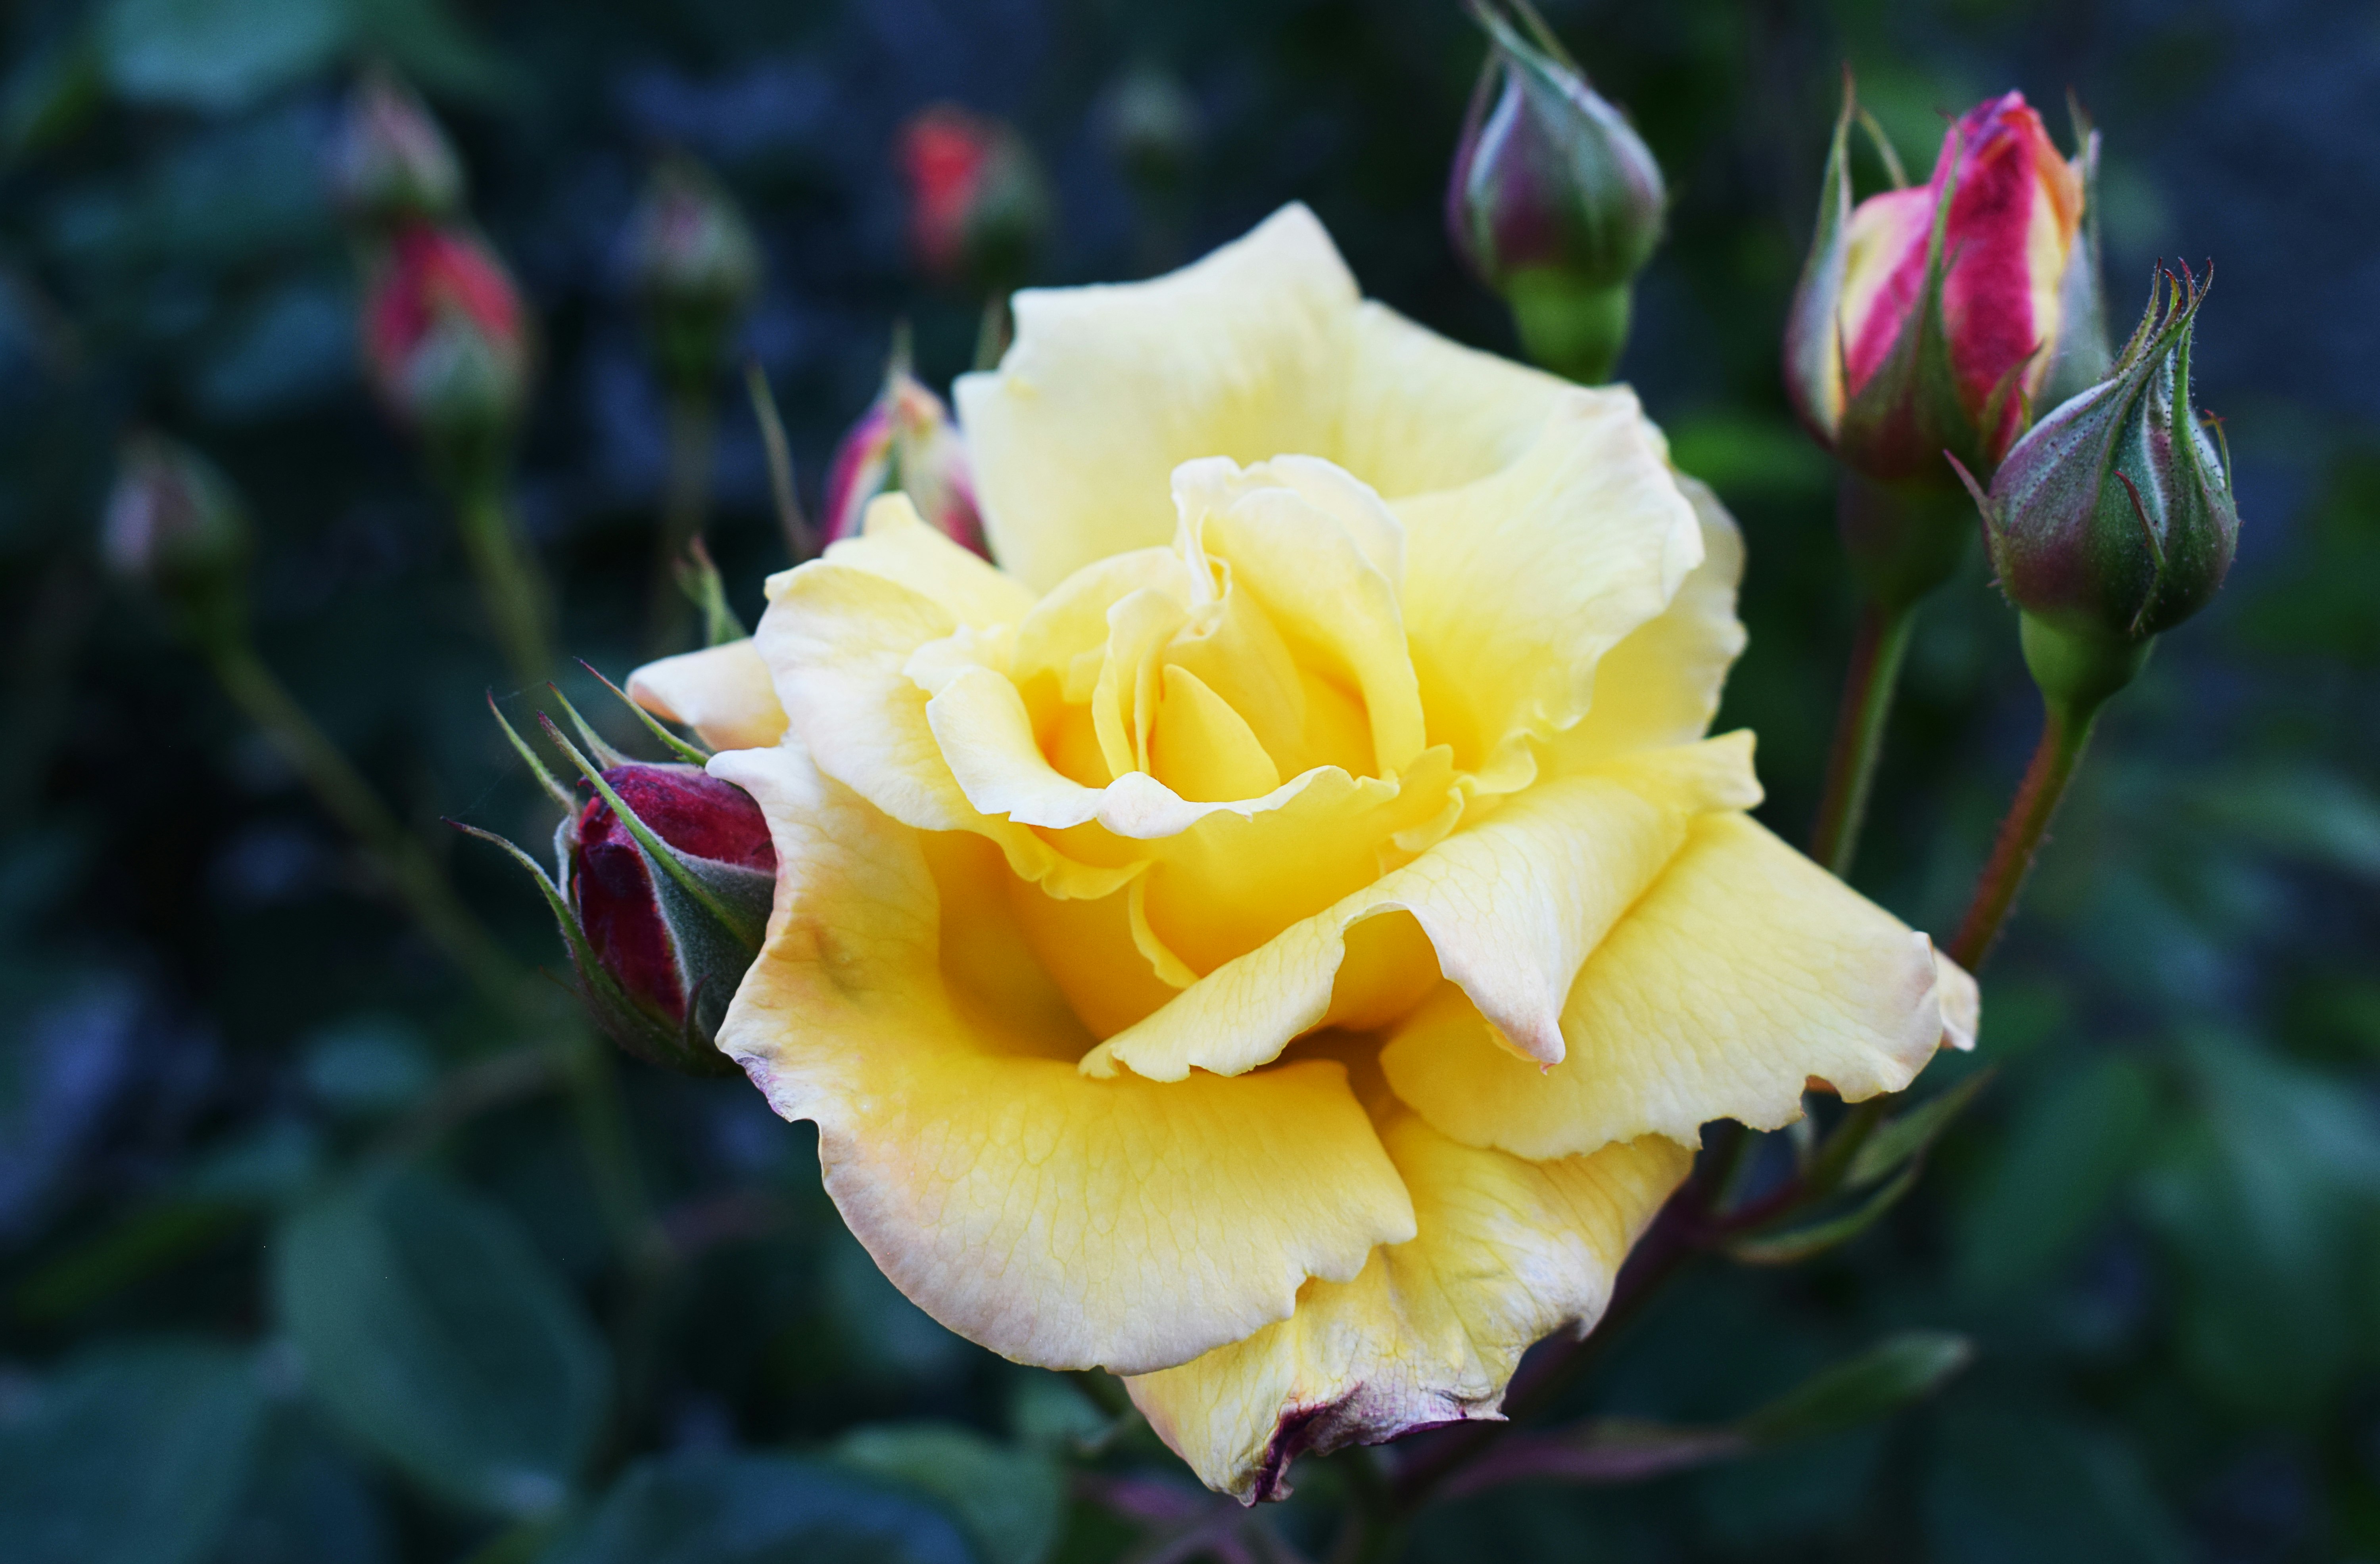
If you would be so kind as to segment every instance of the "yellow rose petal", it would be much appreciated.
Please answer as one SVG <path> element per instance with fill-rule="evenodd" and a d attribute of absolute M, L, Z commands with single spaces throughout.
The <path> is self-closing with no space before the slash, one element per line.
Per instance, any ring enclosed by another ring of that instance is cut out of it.
<path fill-rule="evenodd" d="M 1414 1198 L 1418 1233 L 1413 1242 L 1379 1248 L 1353 1282 L 1309 1281 L 1292 1317 L 1177 1367 L 1127 1379 L 1128 1389 L 1153 1426 L 1209 1485 L 1250 1502 L 1286 1496 L 1288 1463 L 1297 1454 L 1388 1439 L 1413 1427 L 1495 1415 L 1519 1356 L 1534 1341 L 1566 1324 L 1589 1328 L 1608 1306 L 1616 1272 L 1636 1238 L 1691 1166 L 1692 1153 L 1661 1136 L 1608 1147 L 1594 1155 L 1538 1163 L 1462 1146 L 1405 1113 L 1385 1123 L 1381 1135 Z"/>
<path fill-rule="evenodd" d="M 777 698 L 768 667 L 750 637 L 650 662 L 632 673 L 625 686 L 630 697 L 658 717 L 691 727 L 706 744 L 716 749 L 759 747 L 775 744 L 785 731 L 787 719 Z"/>
<path fill-rule="evenodd" d="M 1171 663 L 1165 667 L 1158 715 L 1150 737 L 1150 771 L 1183 797 L 1191 801 L 1214 802 L 1258 798 L 1281 785 L 1280 773 L 1245 718 L 1186 668 Z"/>
<path fill-rule="evenodd" d="M 1560 1016 L 1567 1057 L 1547 1070 L 1498 1048 L 1476 1011 L 1451 992 L 1416 1014 L 1384 1046 L 1379 1061 L 1398 1097 L 1454 1139 L 1535 1158 L 1571 1155 L 1654 1133 L 1694 1143 L 1703 1123 L 1723 1117 L 1771 1130 L 1800 1117 L 1806 1081 L 1825 1080 L 1849 1101 L 1905 1087 L 1957 1024 L 1973 1035 L 1973 982 L 1915 933 L 1741 814 L 1715 813 L 1695 821 L 1685 849 L 1585 961 Z"/>
<path fill-rule="evenodd" d="M 1356 285 L 1318 220 L 1295 204 L 1191 266 L 1148 282 L 1086 288 L 1022 290 L 1013 297 L 1017 334 L 996 373 L 963 375 L 953 389 L 993 553 L 1007 570 L 1040 591 L 1101 557 L 1167 541 L 1176 526 L 1166 480 L 1182 461 L 1221 455 L 1247 464 L 1284 452 L 1327 453 L 1338 377 L 1358 301 Z"/>
<path fill-rule="evenodd" d="M 1413 1205 L 1337 1061 L 1296 1063 L 1251 1081 L 1099 1082 L 1037 1051 L 1050 1039 L 969 1024 L 942 952 L 970 946 L 952 927 L 1009 916 L 1005 906 L 945 903 L 916 835 L 817 770 L 796 745 L 719 756 L 713 772 L 750 791 L 769 816 L 779 857 L 777 904 L 767 942 L 732 1005 L 719 1038 L 786 1118 L 816 1121 L 826 1186 L 846 1221 L 896 1286 L 947 1327 L 1020 1362 L 1137 1373 L 1172 1365 L 1289 1316 L 1308 1278 L 1354 1279 L 1375 1245 L 1414 1236 Z"/>

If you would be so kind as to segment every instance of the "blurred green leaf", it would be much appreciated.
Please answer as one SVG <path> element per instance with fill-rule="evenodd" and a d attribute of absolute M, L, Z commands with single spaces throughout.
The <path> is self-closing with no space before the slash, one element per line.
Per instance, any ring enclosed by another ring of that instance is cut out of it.
<path fill-rule="evenodd" d="M 268 1414 L 248 1486 L 212 1556 L 212 1564 L 391 1564 L 396 1556 L 394 1530 L 362 1473 L 304 1409 L 292 1404 Z"/>
<path fill-rule="evenodd" d="M 1819 1438 L 1881 1418 L 1933 1393 L 1973 1361 L 1973 1346 L 1967 1337 L 1951 1332 L 1915 1330 L 1892 1336 L 1862 1353 L 1825 1370 L 1792 1391 L 1740 1420 L 1737 1426 L 1755 1444 L 1768 1445 Z"/>
<path fill-rule="evenodd" d="M 2131 1450 L 2109 1437 L 2028 1405 L 2022 1409 L 1952 1412 L 1945 1416 L 1941 1450 L 1925 1495 L 1927 1530 L 1941 1564 L 2181 1564 L 2195 1557 Z"/>
<path fill-rule="evenodd" d="M 1765 1266 L 1795 1265 L 1849 1243 L 1876 1223 L 1913 1187 L 1923 1164 L 1906 1161 L 1898 1174 L 1843 1212 L 1822 1219 L 1754 1232 L 1727 1243 L 1726 1253 L 1742 1264 Z"/>
<path fill-rule="evenodd" d="M 370 1177 L 311 1202 L 285 1223 L 274 1244 L 274 1293 L 280 1315 L 304 1357 L 310 1389 L 350 1434 L 455 1505 L 512 1516 L 542 1514 L 563 1502 L 599 1431 L 608 1395 L 608 1357 L 583 1311 L 504 1213 L 451 1184 L 417 1173 Z"/>
<path fill-rule="evenodd" d="M 1055 1547 L 1063 1525 L 1065 1485 L 1058 1464 L 1042 1452 L 1004 1447 L 968 1429 L 950 1425 L 918 1423 L 862 1427 L 846 1433 L 833 1447 L 835 1460 L 859 1470 L 920 1488 L 943 1502 L 959 1519 L 987 1564 L 1041 1564 Z"/>
<path fill-rule="evenodd" d="M 239 109 L 328 64 L 347 41 L 350 15 L 346 0 L 111 0 L 100 16 L 100 42 L 104 76 L 118 93 L 130 100 L 223 112 Z"/>
<path fill-rule="evenodd" d="M 72 35 L 28 54 L 9 71 L 5 87 L 0 89 L 0 149 L 12 157 L 41 151 L 71 139 L 89 124 L 104 102 L 104 87 L 97 49 L 87 29 L 77 29 Z"/>
<path fill-rule="evenodd" d="M 197 1564 L 212 1547 L 241 1493 L 256 1437 L 261 1400 L 248 1354 L 199 1345 L 157 1344 L 104 1349 L 73 1365 L 36 1392 L 30 1406 L 0 1424 L 0 1552 L 13 1564 Z"/>
<path fill-rule="evenodd" d="M 2183 794 L 2193 818 L 2209 831 L 2363 878 L 2380 878 L 2380 797 L 2341 775 L 2301 762 L 2289 765 L 2193 780 Z"/>
<path fill-rule="evenodd" d="M 1771 499 L 1805 499 L 1830 494 L 1836 479 L 1832 463 L 1802 430 L 1787 419 L 1760 418 L 1734 412 L 1711 412 L 1679 418 L 1669 426 L 1670 455 L 1678 469 L 1705 480 L 1729 503 Z"/>
<path fill-rule="evenodd" d="M 1963 1285 L 1984 1298 L 2006 1297 L 2061 1267 L 2091 1234 L 2125 1179 L 2138 1162 L 2155 1108 L 2155 1086 L 2144 1068 L 2127 1058 L 2105 1057 L 2042 1081 L 2021 1105 L 1995 1165 L 1961 1214 L 1957 1267 Z"/>
<path fill-rule="evenodd" d="M 1970 1104 L 1995 1073 L 1987 1067 L 1881 1124 L 1859 1146 L 1846 1175 L 1846 1183 L 1854 1190 L 1873 1184 L 1924 1152 Z"/>
<path fill-rule="evenodd" d="M 957 1525 L 936 1507 L 902 1490 L 828 1464 L 777 1456 L 697 1454 L 641 1462 L 628 1471 L 591 1515 L 544 1554 L 540 1564 L 970 1564 L 976 1558 Z"/>

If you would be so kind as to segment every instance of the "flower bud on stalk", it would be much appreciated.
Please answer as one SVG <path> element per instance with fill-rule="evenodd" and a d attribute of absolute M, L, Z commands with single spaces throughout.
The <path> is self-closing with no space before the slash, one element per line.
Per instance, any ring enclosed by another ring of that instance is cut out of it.
<path fill-rule="evenodd" d="M 103 557 L 115 573 L 155 594 L 192 638 L 210 647 L 228 646 L 245 633 L 247 571 L 253 546 L 252 527 L 245 504 L 226 476 L 196 450 L 164 436 L 143 433 L 127 438 L 120 455 L 118 475 L 105 509 L 102 540 Z"/>
<path fill-rule="evenodd" d="M 772 841 L 759 805 L 738 787 L 710 776 L 698 765 L 634 762 L 606 748 L 580 723 L 603 765 L 600 770 L 546 719 L 545 732 L 577 764 L 584 780 L 576 794 L 557 782 L 499 713 L 498 723 L 552 796 L 570 808 L 556 832 L 557 872 L 551 877 L 522 849 L 484 830 L 462 828 L 502 847 L 534 875 L 561 927 L 591 1019 L 624 1049 L 651 1063 L 690 1074 L 732 1075 L 736 1068 L 716 1051 L 713 1040 L 732 998 L 759 948 L 771 908 L 776 863 Z M 691 762 L 703 752 L 643 720 Z"/>
<path fill-rule="evenodd" d="M 1002 297 L 1022 283 L 1050 226 L 1054 204 L 1046 177 L 1023 138 L 1010 125 L 969 114 L 954 104 L 937 104 L 912 118 L 900 134 L 899 160 L 913 198 L 909 238 L 919 269 L 938 283 L 990 297 Z"/>
<path fill-rule="evenodd" d="M 1589 384 L 1609 381 L 1627 338 L 1633 282 L 1660 238 L 1667 197 L 1660 169 L 1646 146 L 1617 109 L 1590 88 L 1577 67 L 1523 0 L 1522 14 L 1537 42 L 1534 45 L 1486 4 L 1474 3 L 1472 14 L 1488 34 L 1492 47 L 1471 102 L 1447 194 L 1447 221 L 1454 247 L 1468 267 L 1511 306 L 1524 349 L 1537 364 Z"/>
<path fill-rule="evenodd" d="M 707 388 L 761 283 L 762 262 L 759 247 L 738 204 L 710 172 L 690 159 L 674 155 L 656 165 L 630 224 L 630 273 L 647 316 L 654 353 L 663 376 L 674 386 Z"/>
<path fill-rule="evenodd" d="M 372 229 L 392 229 L 409 222 L 443 222 L 460 212 L 467 183 L 460 162 L 434 116 L 410 87 L 389 71 L 375 68 L 361 76 L 349 96 L 330 152 L 330 179 L 334 201 L 352 221 Z"/>
<path fill-rule="evenodd" d="M 989 557 L 963 442 L 943 401 L 909 373 L 905 350 L 896 348 L 883 392 L 838 444 L 829 470 L 823 520 L 826 543 L 858 534 L 868 502 L 887 492 L 906 491 L 922 518 L 959 543 Z"/>
<path fill-rule="evenodd" d="M 2080 128 L 2081 151 L 2071 161 L 2057 152 L 2037 114 L 2014 91 L 1974 107 L 1948 130 L 1930 182 L 1852 203 L 1847 136 L 1857 107 L 1848 81 L 1824 184 L 1816 235 L 1790 312 L 1785 345 L 1788 390 L 1803 422 L 1847 467 L 1876 483 L 1949 486 L 1945 448 L 1985 477 L 2030 422 L 2038 397 L 2095 380 L 2107 362 L 2095 244 L 2084 222 L 2095 176 L 2097 134 Z"/>
<path fill-rule="evenodd" d="M 2107 377 L 2045 416 L 2003 459 L 1985 493 L 1971 476 L 1966 479 L 1984 516 L 1986 542 L 2002 590 L 2020 612 L 2027 661 L 2046 698 L 2082 712 L 2094 708 L 2134 676 L 2155 636 L 2187 619 L 2212 600 L 2233 561 L 2239 521 L 2228 466 L 2189 401 L 2190 352 L 2196 316 L 2208 289 L 2193 276 L 2154 273 L 2147 311 Z"/>
<path fill-rule="evenodd" d="M 400 229 L 375 265 L 362 320 L 362 357 L 373 387 L 395 419 L 424 439 L 435 461 L 452 472 L 468 471 L 500 454 L 528 404 L 532 357 L 524 313 L 516 288 L 502 263 L 481 241 L 463 230 L 416 223 Z"/>

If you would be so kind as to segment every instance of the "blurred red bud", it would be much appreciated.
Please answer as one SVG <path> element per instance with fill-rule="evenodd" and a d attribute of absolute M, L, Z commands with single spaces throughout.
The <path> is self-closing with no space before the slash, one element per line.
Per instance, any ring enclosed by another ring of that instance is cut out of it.
<path fill-rule="evenodd" d="M 898 157 L 911 193 L 910 238 L 918 268 L 936 282 L 987 294 L 1003 294 L 1022 283 L 1046 236 L 1053 210 L 1048 184 L 1030 150 L 1014 127 L 946 103 L 927 108 L 909 121 L 900 133 Z"/>
<path fill-rule="evenodd" d="M 460 229 L 415 223 L 398 230 L 375 265 L 362 316 L 362 354 L 369 379 L 395 419 L 445 452 L 460 455 L 504 439 L 524 409 L 529 386 L 530 349 L 520 296 L 504 265 L 481 240 Z"/>

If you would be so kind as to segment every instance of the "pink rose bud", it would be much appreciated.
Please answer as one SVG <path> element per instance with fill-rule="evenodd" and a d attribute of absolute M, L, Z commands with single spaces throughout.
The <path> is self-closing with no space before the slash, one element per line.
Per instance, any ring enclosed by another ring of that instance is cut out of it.
<path fill-rule="evenodd" d="M 914 116 L 900 132 L 898 160 L 911 193 L 910 240 L 918 269 L 939 283 L 987 294 L 1003 294 L 1021 283 L 1051 223 L 1052 200 L 1038 164 L 1017 131 L 1002 122 L 977 116 L 953 104 L 938 104 Z"/>
<path fill-rule="evenodd" d="M 384 405 L 399 422 L 455 456 L 472 455 L 506 436 L 524 408 L 528 389 L 530 353 L 521 301 L 511 277 L 485 244 L 466 231 L 418 223 L 400 228 L 375 266 L 362 317 L 362 354 L 368 376 Z"/>
<path fill-rule="evenodd" d="M 103 521 L 102 552 L 108 567 L 120 576 L 155 594 L 191 633 L 202 638 L 239 633 L 245 607 L 245 576 L 254 540 L 247 508 L 226 476 L 208 459 L 184 443 L 153 434 L 137 434 L 126 440 Z"/>
<path fill-rule="evenodd" d="M 859 534 L 868 503 L 883 493 L 906 492 L 923 519 L 971 551 L 988 554 L 963 443 L 944 402 L 908 372 L 905 355 L 897 351 L 882 394 L 842 440 L 833 455 L 828 475 L 823 524 L 828 543 Z"/>
<path fill-rule="evenodd" d="M 1667 199 L 1664 180 L 1653 154 L 1619 110 L 1592 90 L 1574 63 L 1530 12 L 1523 15 L 1537 36 L 1534 43 L 1498 13 L 1479 5 L 1473 13 L 1488 33 L 1492 49 L 1473 96 L 1451 177 L 1445 214 L 1455 250 L 1473 273 L 1508 301 L 1528 356 L 1543 366 L 1590 383 L 1608 380 L 1626 340 L 1632 282 L 1649 259 L 1661 235 Z"/>
<path fill-rule="evenodd" d="M 442 222 L 461 211 L 466 185 L 464 171 L 449 141 L 424 103 L 403 80 L 382 68 L 363 74 L 350 94 L 331 148 L 329 174 L 334 200 L 351 219 L 370 228 L 393 228 L 407 222 Z"/>
<path fill-rule="evenodd" d="M 2093 243 L 2083 223 L 2096 161 L 2096 134 L 2083 130 L 2073 160 L 2058 153 L 2037 115 L 2016 91 L 1980 104 L 1949 127 L 1929 183 L 1850 202 L 1848 129 L 1855 110 L 1848 86 L 1821 200 L 1819 229 L 1793 304 L 1786 338 L 1788 390 L 1803 422 L 1849 467 L 1876 482 L 1948 484 L 1945 449 L 1984 477 L 2029 425 L 2045 394 L 2090 382 L 2107 360 Z"/>
<path fill-rule="evenodd" d="M 646 311 L 656 357 L 663 374 L 676 384 L 705 385 L 717 371 L 735 331 L 761 284 L 762 258 L 757 239 L 735 200 L 708 170 L 689 158 L 675 155 L 657 164 L 630 223 L 629 262 L 634 285 Z"/>
<path fill-rule="evenodd" d="M 589 799 L 568 830 L 569 895 L 596 961 L 631 1003 L 674 1040 L 689 1033 L 707 1047 L 755 952 L 715 915 L 685 892 L 665 870 L 658 870 L 608 800 L 597 795 Z M 650 831 L 679 855 L 708 885 L 756 924 L 766 924 L 777 860 L 765 818 L 748 794 L 690 765 L 630 763 L 607 769 L 601 779 Z M 617 1040 L 662 1064 L 641 1029 Z"/>
<path fill-rule="evenodd" d="M 2007 454 L 1985 493 L 1969 480 L 1985 517 L 1986 542 L 2002 590 L 2022 614 L 2026 658 L 2046 696 L 2093 704 L 2131 680 L 2153 638 L 2204 608 L 2219 588 L 2233 559 L 2240 519 L 2227 463 L 2190 403 L 2190 348 L 2205 286 L 2154 273 L 2149 309 L 2107 379 L 2049 412 Z"/>

